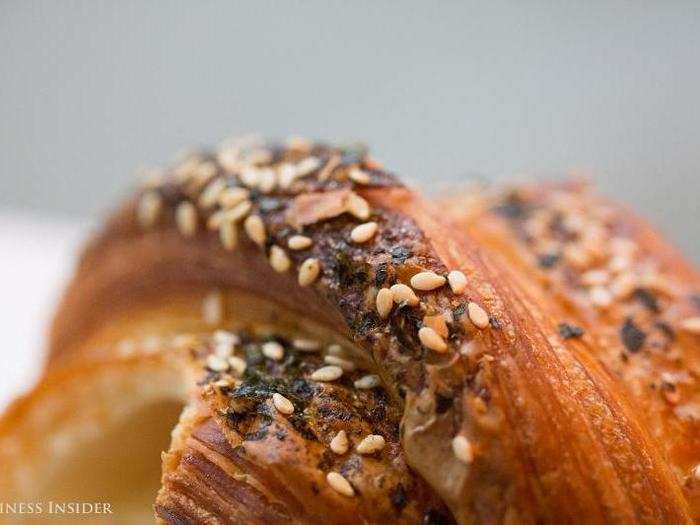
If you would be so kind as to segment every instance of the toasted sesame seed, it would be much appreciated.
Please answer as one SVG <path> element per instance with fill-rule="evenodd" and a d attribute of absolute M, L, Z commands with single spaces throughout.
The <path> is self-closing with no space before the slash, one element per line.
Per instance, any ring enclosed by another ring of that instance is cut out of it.
<path fill-rule="evenodd" d="M 689 333 L 694 334 L 700 334 L 700 317 L 692 317 L 684 319 L 680 322 L 679 327 L 683 330 Z"/>
<path fill-rule="evenodd" d="M 226 188 L 226 181 L 222 178 L 217 178 L 208 184 L 204 189 L 200 195 L 198 201 L 199 206 L 204 209 L 210 208 L 216 204 L 221 194 Z"/>
<path fill-rule="evenodd" d="M 362 390 L 366 390 L 378 387 L 381 383 L 379 376 L 374 374 L 369 374 L 360 378 L 354 382 L 355 388 Z"/>
<path fill-rule="evenodd" d="M 283 359 L 284 355 L 284 347 L 279 343 L 275 341 L 270 341 L 264 343 L 261 348 L 263 355 L 268 358 L 277 361 Z"/>
<path fill-rule="evenodd" d="M 350 235 L 352 241 L 356 243 L 364 243 L 372 239 L 376 233 L 378 229 L 378 224 L 375 222 L 368 222 L 359 225 L 353 228 Z"/>
<path fill-rule="evenodd" d="M 347 203 L 349 213 L 361 220 L 367 220 L 370 215 L 370 208 L 368 203 L 365 199 L 353 192 L 349 197 Z"/>
<path fill-rule="evenodd" d="M 178 229 L 183 236 L 190 237 L 196 233 L 197 225 L 197 214 L 195 206 L 190 201 L 184 201 L 177 206 L 175 216 Z"/>
<path fill-rule="evenodd" d="M 349 497 L 353 497 L 355 493 L 353 488 L 349 481 L 340 474 L 336 472 L 329 472 L 326 477 L 328 484 L 337 492 L 345 496 Z"/>
<path fill-rule="evenodd" d="M 220 224 L 219 231 L 219 236 L 223 247 L 227 250 L 233 250 L 237 246 L 238 240 L 238 232 L 237 225 L 231 221 L 225 221 Z"/>
<path fill-rule="evenodd" d="M 291 341 L 294 348 L 301 351 L 312 352 L 317 351 L 321 348 L 321 344 L 317 340 L 309 339 L 298 338 Z"/>
<path fill-rule="evenodd" d="M 288 271 L 291 265 L 291 262 L 284 249 L 276 245 L 273 245 L 270 250 L 269 260 L 272 267 L 276 272 L 281 273 Z"/>
<path fill-rule="evenodd" d="M 589 293 L 589 297 L 592 304 L 597 307 L 601 308 L 605 308 L 611 305 L 613 298 L 612 294 L 608 289 L 601 286 L 595 286 L 590 289 Z"/>
<path fill-rule="evenodd" d="M 276 409 L 281 413 L 285 415 L 291 415 L 294 411 L 294 406 L 290 400 L 284 396 L 278 393 L 273 393 L 272 397 L 273 403 Z"/>
<path fill-rule="evenodd" d="M 298 284 L 303 287 L 311 285 L 319 276 L 321 267 L 318 259 L 314 258 L 308 258 L 302 262 L 299 268 L 298 277 Z"/>
<path fill-rule="evenodd" d="M 385 444 L 385 440 L 383 436 L 374 434 L 370 434 L 363 439 L 357 446 L 356 449 L 359 454 L 372 454 L 380 451 L 384 448 Z"/>
<path fill-rule="evenodd" d="M 345 371 L 350 372 L 354 371 L 356 368 L 356 364 L 352 361 L 337 356 L 331 355 L 325 355 L 324 358 L 324 362 L 329 365 L 333 365 L 338 366 Z"/>
<path fill-rule="evenodd" d="M 476 327 L 481 329 L 486 328 L 489 324 L 489 317 L 486 311 L 482 307 L 477 304 L 473 302 L 469 302 L 467 306 L 468 316 L 470 320 Z"/>
<path fill-rule="evenodd" d="M 202 314 L 204 322 L 208 324 L 216 324 L 220 323 L 223 317 L 223 298 L 221 292 L 217 290 L 214 290 L 205 297 L 202 304 Z"/>
<path fill-rule="evenodd" d="M 371 179 L 368 173 L 356 167 L 351 169 L 348 176 L 352 181 L 356 183 L 365 185 L 370 183 Z"/>
<path fill-rule="evenodd" d="M 402 283 L 400 283 L 391 286 L 390 290 L 392 294 L 394 302 L 398 304 L 405 303 L 411 306 L 415 306 L 419 303 L 419 299 L 413 290 L 408 286 Z"/>
<path fill-rule="evenodd" d="M 431 271 L 423 271 L 425 272 L 420 272 L 412 276 L 410 280 L 411 285 L 414 289 L 422 291 L 428 291 L 436 289 L 444 285 L 446 281 L 445 277 L 439 275 Z"/>
<path fill-rule="evenodd" d="M 212 354 L 207 357 L 207 361 L 206 363 L 208 368 L 213 371 L 218 372 L 222 372 L 228 370 L 229 366 L 228 362 L 225 358 Z"/>
<path fill-rule="evenodd" d="M 417 332 L 422 345 L 431 350 L 438 352 L 445 352 L 447 349 L 447 345 L 443 338 L 434 330 L 429 327 L 423 327 Z"/>
<path fill-rule="evenodd" d="M 473 450 L 472 446 L 470 442 L 466 437 L 461 435 L 458 435 L 453 438 L 452 442 L 452 446 L 453 452 L 457 459 L 463 463 L 468 465 L 472 463 L 474 458 L 473 455 Z"/>
<path fill-rule="evenodd" d="M 467 279 L 464 273 L 458 270 L 454 270 L 449 272 L 447 278 L 450 286 L 454 294 L 462 294 L 466 288 L 467 284 Z"/>
<path fill-rule="evenodd" d="M 148 191 L 142 195 L 139 201 L 137 209 L 137 217 L 140 224 L 143 228 L 149 228 L 153 226 L 157 220 L 162 209 L 163 203 L 161 196 L 156 191 Z"/>
<path fill-rule="evenodd" d="M 262 218 L 258 215 L 249 215 L 244 222 L 244 228 L 249 238 L 259 246 L 264 247 L 267 237 L 265 226 Z"/>
<path fill-rule="evenodd" d="M 349 441 L 346 434 L 345 430 L 340 430 L 333 438 L 330 443 L 330 448 L 333 453 L 340 455 L 345 454 L 349 448 Z"/>
<path fill-rule="evenodd" d="M 249 200 L 245 200 L 228 210 L 224 211 L 223 219 L 234 222 L 238 222 L 248 215 L 252 207 L 252 202 Z"/>
<path fill-rule="evenodd" d="M 239 377 L 243 375 L 246 371 L 247 365 L 246 361 L 240 357 L 236 356 L 232 356 L 228 358 L 228 362 L 232 369 L 235 374 Z"/>
<path fill-rule="evenodd" d="M 219 204 L 222 208 L 229 209 L 248 199 L 250 194 L 248 189 L 242 187 L 226 188 L 218 195 L 218 200 Z"/>
<path fill-rule="evenodd" d="M 322 169 L 318 173 L 317 177 L 319 181 L 324 181 L 328 179 L 332 175 L 334 170 L 340 165 L 342 160 L 340 155 L 334 154 L 326 163 Z"/>
<path fill-rule="evenodd" d="M 376 308 L 379 316 L 383 319 L 387 318 L 391 312 L 393 306 L 394 300 L 394 296 L 391 290 L 387 288 L 383 288 L 378 291 L 376 298 Z"/>
<path fill-rule="evenodd" d="M 288 248 L 292 250 L 302 250 L 310 247 L 313 243 L 312 239 L 306 236 L 300 235 L 294 235 L 289 238 L 288 243 Z"/>
<path fill-rule="evenodd" d="M 315 381 L 326 382 L 330 382 L 336 380 L 341 377 L 343 373 L 343 369 L 338 366 L 333 365 L 329 365 L 320 368 L 316 370 L 311 374 L 310 379 Z"/>

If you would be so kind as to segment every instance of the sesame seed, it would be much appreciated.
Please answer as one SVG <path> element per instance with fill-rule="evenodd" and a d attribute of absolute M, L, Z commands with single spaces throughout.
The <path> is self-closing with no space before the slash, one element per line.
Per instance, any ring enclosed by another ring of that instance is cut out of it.
<path fill-rule="evenodd" d="M 240 344 L 240 339 L 238 335 L 234 333 L 224 330 L 220 329 L 213 332 L 213 340 L 218 344 L 229 344 L 233 346 Z"/>
<path fill-rule="evenodd" d="M 370 434 L 363 439 L 357 446 L 356 449 L 359 454 L 372 454 L 381 451 L 385 445 L 385 441 L 384 437 L 380 435 Z"/>
<path fill-rule="evenodd" d="M 195 206 L 190 201 L 184 201 L 177 206 L 175 216 L 178 229 L 182 235 L 189 237 L 195 234 L 197 227 L 197 214 Z"/>
<path fill-rule="evenodd" d="M 700 481 L 700 464 L 696 464 L 691 471 L 692 476 L 697 480 Z"/>
<path fill-rule="evenodd" d="M 243 375 L 246 371 L 247 365 L 246 361 L 240 357 L 236 356 L 232 356 L 228 358 L 228 362 L 235 374 L 239 377 Z"/>
<path fill-rule="evenodd" d="M 291 262 L 285 251 L 280 247 L 276 245 L 273 245 L 270 250 L 269 262 L 274 270 L 279 273 L 283 273 L 289 270 Z"/>
<path fill-rule="evenodd" d="M 283 163 L 278 166 L 278 174 L 279 184 L 281 188 L 285 189 L 289 188 L 296 178 L 296 170 L 294 165 L 287 163 Z"/>
<path fill-rule="evenodd" d="M 244 200 L 230 209 L 225 211 L 224 210 L 223 219 L 226 220 L 231 221 L 235 223 L 243 219 L 250 211 L 252 207 L 252 202 L 249 200 Z"/>
<path fill-rule="evenodd" d="M 447 278 L 448 282 L 454 294 L 462 294 L 466 288 L 467 284 L 467 279 L 464 273 L 458 270 L 454 270 L 449 272 Z"/>
<path fill-rule="evenodd" d="M 352 361 L 336 356 L 332 355 L 325 355 L 324 358 L 324 362 L 329 365 L 333 365 L 338 366 L 345 371 L 350 372 L 354 371 L 356 368 L 356 364 Z"/>
<path fill-rule="evenodd" d="M 365 185 L 370 183 L 370 177 L 368 173 L 358 168 L 352 168 L 349 173 L 349 177 L 352 181 L 356 183 Z"/>
<path fill-rule="evenodd" d="M 149 228 L 153 226 L 159 217 L 163 204 L 162 199 L 158 193 L 154 191 L 148 191 L 142 195 L 139 201 L 137 209 L 137 217 L 141 226 L 145 228 Z"/>
<path fill-rule="evenodd" d="M 404 284 L 400 283 L 391 286 L 390 290 L 392 294 L 394 302 L 398 304 L 405 303 L 411 306 L 415 306 L 419 303 L 419 299 L 413 290 L 408 286 Z"/>
<path fill-rule="evenodd" d="M 296 171 L 296 178 L 299 178 L 307 176 L 320 167 L 321 161 L 317 157 L 311 156 L 297 163 L 295 171 Z"/>
<path fill-rule="evenodd" d="M 238 232 L 236 224 L 231 221 L 225 221 L 220 224 L 219 230 L 219 236 L 223 247 L 227 250 L 233 250 L 237 246 L 238 240 Z"/>
<path fill-rule="evenodd" d="M 467 465 L 473 463 L 473 449 L 471 443 L 465 436 L 459 435 L 453 438 L 452 442 L 452 446 L 453 452 L 457 459 L 463 463 Z"/>
<path fill-rule="evenodd" d="M 225 358 L 212 354 L 207 357 L 206 363 L 208 368 L 213 371 L 218 372 L 222 372 L 228 370 L 229 366 L 228 362 Z"/>
<path fill-rule="evenodd" d="M 273 393 L 272 397 L 273 403 L 276 409 L 281 413 L 285 415 L 291 415 L 294 411 L 294 406 L 291 401 L 282 395 L 278 393 Z"/>
<path fill-rule="evenodd" d="M 310 377 L 311 380 L 323 382 L 330 382 L 336 380 L 341 377 L 343 373 L 343 369 L 338 366 L 332 365 L 328 365 L 330 366 L 325 366 L 318 369 L 313 372 Z"/>
<path fill-rule="evenodd" d="M 336 472 L 329 472 L 326 477 L 328 484 L 337 492 L 345 496 L 349 497 L 353 497 L 355 493 L 353 488 L 346 478 L 345 478 L 340 474 Z"/>
<path fill-rule="evenodd" d="M 680 328 L 685 331 L 692 334 L 700 334 L 700 317 L 690 317 L 692 318 L 687 318 L 681 321 L 679 325 Z"/>
<path fill-rule="evenodd" d="M 431 350 L 438 352 L 445 352 L 447 349 L 447 345 L 443 338 L 434 330 L 429 327 L 423 327 L 417 332 L 422 345 Z"/>
<path fill-rule="evenodd" d="M 303 287 L 311 285 L 319 276 L 321 267 L 318 259 L 314 258 L 308 258 L 302 262 L 299 268 L 298 277 L 298 284 Z"/>
<path fill-rule="evenodd" d="M 319 350 L 321 346 L 319 342 L 311 339 L 306 339 L 298 338 L 293 340 L 292 345 L 298 350 L 302 351 L 311 352 Z"/>
<path fill-rule="evenodd" d="M 222 178 L 217 178 L 208 184 L 199 196 L 198 202 L 200 206 L 205 209 L 209 208 L 215 205 L 219 199 L 220 195 L 226 188 L 226 181 Z"/>
<path fill-rule="evenodd" d="M 261 350 L 264 356 L 270 359 L 277 361 L 283 359 L 284 355 L 284 347 L 279 343 L 275 341 L 270 341 L 262 344 Z"/>
<path fill-rule="evenodd" d="M 223 298 L 221 292 L 217 290 L 214 290 L 205 297 L 202 304 L 202 314 L 204 322 L 208 324 L 216 324 L 220 323 L 223 317 Z"/>
<path fill-rule="evenodd" d="M 244 222 L 244 228 L 249 238 L 259 246 L 264 247 L 267 237 L 265 226 L 262 218 L 258 215 L 249 215 Z"/>
<path fill-rule="evenodd" d="M 610 275 L 607 271 L 603 270 L 595 269 L 597 270 L 590 270 L 586 272 L 581 275 L 581 281 L 584 285 L 588 286 L 603 285 L 607 283 L 610 279 Z"/>
<path fill-rule="evenodd" d="M 341 345 L 337 344 L 331 344 L 327 347 L 326 351 L 328 355 L 334 355 L 340 357 L 344 356 L 345 355 L 345 351 Z"/>
<path fill-rule="evenodd" d="M 349 443 L 346 432 L 344 430 L 340 430 L 333 438 L 330 443 L 330 448 L 333 453 L 340 455 L 344 454 L 348 451 Z"/>
<path fill-rule="evenodd" d="M 217 356 L 222 358 L 226 358 L 230 357 L 233 353 L 234 347 L 231 343 L 223 342 L 217 342 L 214 347 L 214 352 Z"/>
<path fill-rule="evenodd" d="M 353 228 L 350 235 L 352 241 L 356 243 L 364 243 L 372 239 L 376 233 L 378 229 L 378 224 L 375 222 L 368 222 L 359 225 Z"/>
<path fill-rule="evenodd" d="M 236 187 L 234 188 L 228 188 L 223 190 L 218 196 L 218 203 L 223 208 L 230 209 L 249 198 L 250 192 L 248 189 L 241 187 Z"/>
<path fill-rule="evenodd" d="M 239 178 L 241 183 L 249 188 L 253 188 L 257 187 L 260 181 L 260 170 L 252 166 L 240 171 Z"/>
<path fill-rule="evenodd" d="M 272 192 L 277 184 L 277 176 L 276 172 L 272 169 L 266 169 L 259 172 L 258 188 L 262 194 L 267 194 Z"/>
<path fill-rule="evenodd" d="M 217 230 L 221 225 L 223 221 L 225 214 L 225 210 L 218 210 L 210 215 L 207 221 L 207 228 L 210 230 Z"/>
<path fill-rule="evenodd" d="M 332 174 L 335 169 L 340 165 L 342 160 L 340 156 L 335 153 L 327 162 L 324 166 L 319 172 L 317 176 L 319 181 L 324 181 L 328 179 Z"/>
<path fill-rule="evenodd" d="M 294 235 L 289 238 L 288 243 L 288 248 L 292 250 L 302 250 L 310 247 L 313 243 L 312 239 L 306 236 L 300 235 Z"/>
<path fill-rule="evenodd" d="M 420 272 L 412 276 L 410 282 L 412 287 L 417 290 L 424 291 L 428 291 L 436 289 L 444 285 L 446 281 L 445 277 L 439 275 L 431 271 L 423 271 L 425 272 Z"/>
<path fill-rule="evenodd" d="M 394 296 L 391 290 L 387 288 L 383 288 L 378 291 L 376 298 L 376 308 L 379 316 L 383 319 L 387 318 L 391 312 L 392 308 L 393 308 Z"/>
<path fill-rule="evenodd" d="M 365 199 L 353 192 L 348 198 L 347 205 L 349 213 L 361 220 L 367 220 L 370 215 L 370 208 L 368 203 Z"/>
<path fill-rule="evenodd" d="M 602 308 L 609 307 L 613 300 L 613 297 L 609 290 L 601 286 L 595 286 L 590 289 L 589 293 L 589 297 L 592 304 L 597 307 Z"/>
<path fill-rule="evenodd" d="M 355 388 L 362 390 L 366 390 L 378 387 L 381 383 L 379 376 L 374 374 L 368 374 L 355 381 L 354 384 Z"/>
<path fill-rule="evenodd" d="M 489 317 L 486 311 L 482 307 L 477 304 L 473 302 L 469 302 L 467 306 L 468 316 L 470 320 L 476 327 L 481 329 L 486 328 L 489 324 Z"/>

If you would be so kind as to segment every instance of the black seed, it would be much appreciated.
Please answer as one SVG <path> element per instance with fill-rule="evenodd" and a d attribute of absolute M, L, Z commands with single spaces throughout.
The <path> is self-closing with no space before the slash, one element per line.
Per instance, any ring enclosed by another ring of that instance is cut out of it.
<path fill-rule="evenodd" d="M 501 328 L 501 324 L 499 320 L 495 318 L 491 317 L 489 318 L 489 322 L 492 328 L 496 330 L 502 329 Z"/>
<path fill-rule="evenodd" d="M 408 502 L 408 498 L 405 490 L 402 484 L 398 483 L 391 491 L 390 494 L 390 500 L 394 508 L 400 513 L 404 509 Z"/>
<path fill-rule="evenodd" d="M 458 320 L 463 316 L 465 312 L 466 306 L 465 304 L 462 304 L 453 309 L 453 314 L 454 318 Z"/>
<path fill-rule="evenodd" d="M 284 207 L 284 202 L 279 199 L 270 197 L 261 197 L 258 201 L 258 205 L 261 212 L 266 213 L 278 210 Z"/>
<path fill-rule="evenodd" d="M 675 333 L 671 326 L 664 322 L 660 321 L 659 321 L 655 323 L 655 327 L 662 331 L 666 337 L 670 340 L 674 340 L 675 338 Z"/>
<path fill-rule="evenodd" d="M 526 213 L 526 205 L 518 195 L 512 192 L 507 198 L 504 203 L 494 208 L 495 212 L 509 219 L 517 219 L 523 217 Z"/>
<path fill-rule="evenodd" d="M 436 407 L 436 412 L 439 414 L 443 414 L 452 407 L 453 403 L 453 399 L 450 397 L 441 395 L 436 393 L 435 397 Z"/>
<path fill-rule="evenodd" d="M 639 301 L 647 308 L 654 313 L 658 313 L 660 310 L 656 296 L 652 292 L 645 288 L 638 288 L 634 290 L 633 295 L 635 299 Z"/>
<path fill-rule="evenodd" d="M 378 264 L 375 274 L 375 286 L 378 288 L 382 286 L 386 279 L 387 273 L 388 264 L 385 262 Z"/>
<path fill-rule="evenodd" d="M 646 334 L 637 326 L 631 318 L 628 318 L 623 325 L 620 331 L 621 338 L 624 345 L 630 352 L 635 353 L 639 351 L 642 347 L 646 338 Z"/>
<path fill-rule="evenodd" d="M 423 521 L 423 525 L 448 525 L 450 522 L 449 518 L 442 512 L 432 509 L 425 514 Z"/>
<path fill-rule="evenodd" d="M 557 264 L 560 258 L 560 254 L 547 254 L 539 256 L 538 262 L 540 267 L 545 268 L 551 268 Z"/>
<path fill-rule="evenodd" d="M 558 325 L 558 330 L 560 335 L 565 339 L 575 338 L 579 338 L 584 335 L 585 331 L 581 328 L 577 326 L 563 322 Z"/>
<path fill-rule="evenodd" d="M 392 259 L 395 264 L 402 264 L 412 255 L 410 250 L 407 247 L 397 246 L 391 250 Z"/>

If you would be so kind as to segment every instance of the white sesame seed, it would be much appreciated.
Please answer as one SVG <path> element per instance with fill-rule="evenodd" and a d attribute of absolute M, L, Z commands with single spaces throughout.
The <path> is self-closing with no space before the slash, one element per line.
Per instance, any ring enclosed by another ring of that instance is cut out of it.
<path fill-rule="evenodd" d="M 281 188 L 285 189 L 289 188 L 296 178 L 296 170 L 295 166 L 289 163 L 282 163 L 277 167 L 278 173 L 278 178 L 279 184 Z"/>
<path fill-rule="evenodd" d="M 302 262 L 299 268 L 298 277 L 298 284 L 303 287 L 311 285 L 319 276 L 321 267 L 318 259 L 314 258 L 308 258 Z"/>
<path fill-rule="evenodd" d="M 190 201 L 184 201 L 177 206 L 175 213 L 176 222 L 178 229 L 183 236 L 190 237 L 196 233 L 197 225 L 197 214 L 195 206 Z"/>
<path fill-rule="evenodd" d="M 348 198 L 347 205 L 349 213 L 361 220 L 367 220 L 370 215 L 370 208 L 368 203 L 365 199 L 353 192 Z"/>
<path fill-rule="evenodd" d="M 378 224 L 375 222 L 368 222 L 359 225 L 353 228 L 350 235 L 352 241 L 356 243 L 364 243 L 372 239 L 376 233 L 378 229 Z"/>
<path fill-rule="evenodd" d="M 326 382 L 330 382 L 336 380 L 342 376 L 343 372 L 342 368 L 338 366 L 332 365 L 328 365 L 320 368 L 316 370 L 311 374 L 310 379 L 314 381 Z"/>
<path fill-rule="evenodd" d="M 612 303 L 613 299 L 612 295 L 608 289 L 601 286 L 595 286 L 590 289 L 589 293 L 589 297 L 592 304 L 597 307 L 602 308 L 608 307 Z"/>
<path fill-rule="evenodd" d="M 144 228 L 149 228 L 153 226 L 157 220 L 162 209 L 163 203 L 162 199 L 158 193 L 154 191 L 148 191 L 142 195 L 139 201 L 137 209 L 137 218 L 140 224 Z"/>
<path fill-rule="evenodd" d="M 217 290 L 214 290 L 205 297 L 202 304 L 202 314 L 204 322 L 208 324 L 216 324 L 220 323 L 223 317 L 223 298 L 221 292 Z"/>
<path fill-rule="evenodd" d="M 215 205 L 219 199 L 220 195 L 226 188 L 226 181 L 222 178 L 217 178 L 208 184 L 199 196 L 198 202 L 201 208 L 206 209 Z"/>
<path fill-rule="evenodd" d="M 327 347 L 326 351 L 328 355 L 332 355 L 336 356 L 341 357 L 345 355 L 345 351 L 341 345 L 337 344 L 331 344 Z"/>
<path fill-rule="evenodd" d="M 277 361 L 283 359 L 284 355 L 284 347 L 279 343 L 275 341 L 270 341 L 264 343 L 261 348 L 263 355 L 268 358 Z"/>
<path fill-rule="evenodd" d="M 219 205 L 223 208 L 229 209 L 248 199 L 250 192 L 248 189 L 242 187 L 226 188 L 218 195 L 218 199 Z"/>
<path fill-rule="evenodd" d="M 692 317 L 684 319 L 680 322 L 679 327 L 683 330 L 689 333 L 694 334 L 700 334 L 700 317 Z"/>
<path fill-rule="evenodd" d="M 332 355 L 325 355 L 324 358 L 324 362 L 329 365 L 333 365 L 338 366 L 345 371 L 350 372 L 354 371 L 356 368 L 356 364 L 352 361 L 336 356 Z"/>
<path fill-rule="evenodd" d="M 476 327 L 481 329 L 486 328 L 489 324 L 489 317 L 486 311 L 482 307 L 477 304 L 473 302 L 469 302 L 467 306 L 468 316 L 470 320 Z"/>
<path fill-rule="evenodd" d="M 369 374 L 360 378 L 354 382 L 355 388 L 362 390 L 366 390 L 378 387 L 381 383 L 379 376 L 374 374 Z"/>
<path fill-rule="evenodd" d="M 423 271 L 425 272 L 420 272 L 412 276 L 410 280 L 411 285 L 414 289 L 422 291 L 428 291 L 436 289 L 444 285 L 446 281 L 445 277 L 439 275 L 431 271 Z"/>
<path fill-rule="evenodd" d="M 238 230 L 236 224 L 231 221 L 225 221 L 220 224 L 219 229 L 219 237 L 223 247 L 227 250 L 233 250 L 237 246 L 238 240 Z"/>
<path fill-rule="evenodd" d="M 473 455 L 473 449 L 471 443 L 465 436 L 459 435 L 453 438 L 452 442 L 452 446 L 453 452 L 457 459 L 463 463 L 468 465 L 472 463 L 474 458 Z"/>
<path fill-rule="evenodd" d="M 228 362 L 225 358 L 212 354 L 207 357 L 207 361 L 206 363 L 208 368 L 213 371 L 218 372 L 222 372 L 228 370 L 229 366 Z"/>
<path fill-rule="evenodd" d="M 273 191 L 277 183 L 277 176 L 276 172 L 272 169 L 265 169 L 260 171 L 258 183 L 258 188 L 263 194 L 267 194 Z"/>
<path fill-rule="evenodd" d="M 431 350 L 438 352 L 445 352 L 447 349 L 447 345 L 443 338 L 434 330 L 429 327 L 423 327 L 417 332 L 422 345 Z"/>
<path fill-rule="evenodd" d="M 249 200 L 244 200 L 230 209 L 224 211 L 223 216 L 223 220 L 227 220 L 236 223 L 243 219 L 250 211 L 252 207 L 252 202 Z"/>
<path fill-rule="evenodd" d="M 400 283 L 391 286 L 390 290 L 392 294 L 394 302 L 398 304 L 405 303 L 411 306 L 415 306 L 419 303 L 419 299 L 413 290 L 408 286 L 402 283 Z"/>
<path fill-rule="evenodd" d="M 310 247 L 313 243 L 312 239 L 306 236 L 300 235 L 294 235 L 289 238 L 288 243 L 288 248 L 292 250 L 302 250 Z"/>
<path fill-rule="evenodd" d="M 604 270 L 597 269 L 593 270 L 589 270 L 581 275 L 581 283 L 587 286 L 602 285 L 606 284 L 610 278 L 610 274 Z"/>
<path fill-rule="evenodd" d="M 269 260 L 272 267 L 276 272 L 281 273 L 288 271 L 291 265 L 291 262 L 285 251 L 280 247 L 276 245 L 273 245 L 270 250 Z"/>
<path fill-rule="evenodd" d="M 330 443 L 330 449 L 336 454 L 340 455 L 344 454 L 348 451 L 349 447 L 349 443 L 346 432 L 344 430 L 340 430 L 333 438 Z"/>
<path fill-rule="evenodd" d="M 301 178 L 307 176 L 320 167 L 321 161 L 317 157 L 311 156 L 304 159 L 297 164 L 295 168 L 296 174 L 296 178 Z"/>
<path fill-rule="evenodd" d="M 240 337 L 236 334 L 226 330 L 218 329 L 213 334 L 213 339 L 215 343 L 220 344 L 229 344 L 233 346 L 240 344 Z"/>
<path fill-rule="evenodd" d="M 249 238 L 259 246 L 264 247 L 267 237 L 265 226 L 262 218 L 258 215 L 249 215 L 244 222 L 244 228 Z"/>
<path fill-rule="evenodd" d="M 236 356 L 232 356 L 228 358 L 228 362 L 234 372 L 238 377 L 242 376 L 245 372 L 247 367 L 246 361 L 240 357 Z"/>
<path fill-rule="evenodd" d="M 387 288 L 383 288 L 378 291 L 376 298 L 376 308 L 379 316 L 383 319 L 387 318 L 391 312 L 393 306 L 394 300 L 394 296 L 391 290 Z"/>
<path fill-rule="evenodd" d="M 365 185 L 370 183 L 370 177 L 368 173 L 356 167 L 351 169 L 348 176 L 354 182 Z"/>
<path fill-rule="evenodd" d="M 292 345 L 298 350 L 308 352 L 312 352 L 317 351 L 321 348 L 321 344 L 317 340 L 309 339 L 297 338 L 292 341 Z"/>
<path fill-rule="evenodd" d="M 217 342 L 214 347 L 214 354 L 219 357 L 223 358 L 227 358 L 232 355 L 234 350 L 234 346 L 230 343 L 222 342 Z"/>
<path fill-rule="evenodd" d="M 356 449 L 359 454 L 372 454 L 380 451 L 384 448 L 385 444 L 385 440 L 383 436 L 379 435 L 370 434 L 363 439 L 357 446 Z"/>
<path fill-rule="evenodd" d="M 467 284 L 467 279 L 464 273 L 458 270 L 454 270 L 449 272 L 447 277 L 448 281 L 453 293 L 458 294 L 462 294 L 466 288 Z"/>
<path fill-rule="evenodd" d="M 291 415 L 294 411 L 294 406 L 291 401 L 284 396 L 278 393 L 273 393 L 272 397 L 273 403 L 276 409 L 281 413 L 285 415 Z"/>
<path fill-rule="evenodd" d="M 250 166 L 240 171 L 239 178 L 241 183 L 249 188 L 253 188 L 257 187 L 260 181 L 260 169 Z"/>
<path fill-rule="evenodd" d="M 355 494 L 354 490 L 351 484 L 340 474 L 336 472 L 329 472 L 326 477 L 328 484 L 337 492 L 345 496 L 349 497 L 353 497 Z"/>

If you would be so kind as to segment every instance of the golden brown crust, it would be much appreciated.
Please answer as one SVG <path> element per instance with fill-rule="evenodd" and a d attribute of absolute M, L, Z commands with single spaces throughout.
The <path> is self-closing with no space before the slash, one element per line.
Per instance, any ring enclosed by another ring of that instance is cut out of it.
<path fill-rule="evenodd" d="M 362 349 L 384 380 L 395 404 L 403 400 L 402 445 L 407 463 L 420 474 L 445 502 L 458 522 L 690 522 L 689 506 L 655 436 L 650 434 L 639 411 L 629 403 L 626 390 L 598 361 L 582 341 L 561 339 L 547 303 L 482 250 L 474 237 L 463 235 L 453 222 L 362 156 L 347 157 L 343 152 L 316 145 L 308 150 L 268 148 L 245 153 L 265 160 L 242 167 L 220 153 L 217 164 L 207 156 L 185 162 L 175 169 L 176 179 L 144 194 L 121 210 L 87 252 L 55 323 L 52 340 L 53 364 L 76 354 L 79 339 L 86 338 L 120 309 L 127 312 L 146 298 L 178 290 L 239 289 L 268 298 L 286 309 L 306 312 Z M 211 185 L 219 179 L 236 188 L 248 185 L 250 192 L 243 207 L 231 209 L 224 218 L 207 205 Z M 413 293 L 397 288 L 389 315 L 379 315 L 375 305 L 377 290 L 396 284 L 414 287 Z M 265 235 L 253 224 L 231 252 L 235 236 L 227 222 L 240 222 L 245 214 L 260 217 Z M 465 273 L 467 290 L 454 294 L 446 284 L 425 290 L 452 269 Z M 367 220 L 378 223 L 378 231 L 368 242 L 352 242 L 352 229 Z M 297 283 L 308 259 L 314 259 L 321 271 L 302 288 Z M 312 240 L 310 248 L 287 251 L 290 236 L 300 233 Z M 276 189 L 268 185 L 270 161 L 278 172 L 289 184 Z M 420 282 L 411 281 L 419 272 L 433 272 Z M 219 228 L 219 232 L 201 231 L 207 222 Z M 336 169 L 325 169 L 336 158 Z M 257 246 L 264 239 L 264 252 Z"/>

